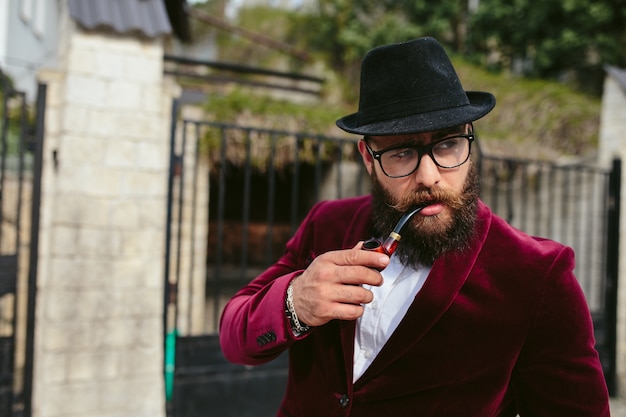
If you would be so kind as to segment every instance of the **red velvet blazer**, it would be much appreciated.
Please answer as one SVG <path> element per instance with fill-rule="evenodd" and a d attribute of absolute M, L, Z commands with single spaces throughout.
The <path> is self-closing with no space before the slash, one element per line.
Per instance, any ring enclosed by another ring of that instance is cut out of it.
<path fill-rule="evenodd" d="M 574 255 L 571 249 L 552 241 L 531 237 L 511 227 L 481 203 L 479 207 L 476 235 L 469 251 L 444 255 L 436 261 L 425 284 L 402 321 L 373 363 L 353 385 L 352 376 L 355 322 L 334 320 L 297 339 L 293 336 L 284 313 L 286 289 L 290 280 L 304 269 L 314 256 L 330 250 L 353 247 L 358 241 L 369 238 L 370 197 L 360 197 L 320 203 L 313 208 L 289 243 L 282 258 L 234 296 L 225 308 L 221 321 L 220 336 L 223 353 L 232 362 L 253 365 L 268 362 L 289 348 L 289 377 L 285 396 L 277 415 L 287 417 L 370 416 L 374 417 L 419 416 L 472 417 L 505 416 L 595 417 L 609 416 L 608 395 L 594 340 L 591 318 L 584 296 L 573 274 Z"/>

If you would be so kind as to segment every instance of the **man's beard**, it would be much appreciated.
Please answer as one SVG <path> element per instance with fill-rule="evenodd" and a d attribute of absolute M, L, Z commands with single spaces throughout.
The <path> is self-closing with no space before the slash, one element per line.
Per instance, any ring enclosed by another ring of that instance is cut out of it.
<path fill-rule="evenodd" d="M 416 267 L 420 265 L 432 265 L 436 258 L 447 252 L 464 250 L 469 247 L 474 232 L 479 194 L 479 183 L 477 171 L 472 162 L 462 191 L 459 195 L 437 187 L 428 189 L 424 188 L 408 193 L 397 202 L 382 186 L 378 181 L 375 171 L 372 171 L 373 225 L 375 233 L 383 239 L 391 232 L 402 215 L 409 210 L 418 206 L 436 202 L 441 203 L 450 209 L 451 218 L 437 216 L 422 216 L 418 213 L 410 219 L 401 231 L 401 240 L 395 253 L 403 263 Z"/>

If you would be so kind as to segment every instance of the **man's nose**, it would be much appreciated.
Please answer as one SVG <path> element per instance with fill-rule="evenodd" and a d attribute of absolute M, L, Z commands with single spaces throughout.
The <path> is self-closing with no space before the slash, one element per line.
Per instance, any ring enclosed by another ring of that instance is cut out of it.
<path fill-rule="evenodd" d="M 429 154 L 425 154 L 420 157 L 420 162 L 417 169 L 413 175 L 414 179 L 419 186 L 429 188 L 435 185 L 439 182 L 441 178 L 439 168 Z"/>

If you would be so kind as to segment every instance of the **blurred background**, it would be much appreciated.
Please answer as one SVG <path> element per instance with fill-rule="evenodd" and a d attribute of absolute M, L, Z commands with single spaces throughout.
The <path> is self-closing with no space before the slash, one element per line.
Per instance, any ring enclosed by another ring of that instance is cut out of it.
<path fill-rule="evenodd" d="M 626 378 L 625 312 L 621 236 L 621 159 L 626 150 L 626 0 L 515 0 L 372 1 L 368 0 L 57 0 L 6 0 L 0 4 L 0 416 L 22 416 L 273 416 L 278 408 L 287 374 L 286 356 L 256 368 L 227 364 L 218 346 L 218 327 L 222 306 L 235 291 L 276 260 L 306 212 L 316 201 L 369 193 L 369 181 L 355 146 L 356 139 L 335 128 L 335 119 L 357 110 L 360 62 L 372 47 L 430 35 L 440 40 L 451 58 L 466 90 L 490 91 L 497 97 L 496 109 L 474 124 L 479 138 L 473 157 L 481 172 L 481 198 L 511 224 L 529 233 L 555 239 L 576 249 L 576 273 L 592 312 L 597 344 L 615 408 L 621 403 L 620 382 Z"/>

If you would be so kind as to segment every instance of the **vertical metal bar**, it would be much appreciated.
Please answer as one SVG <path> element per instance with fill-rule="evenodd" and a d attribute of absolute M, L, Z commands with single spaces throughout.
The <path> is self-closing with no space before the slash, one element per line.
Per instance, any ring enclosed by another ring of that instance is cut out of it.
<path fill-rule="evenodd" d="M 541 220 L 544 208 L 544 204 L 542 204 L 542 188 L 543 172 L 543 168 L 542 164 L 538 164 L 538 168 L 536 174 L 535 181 L 533 189 L 533 193 L 535 197 L 535 202 L 534 207 L 535 213 L 533 222 L 534 232 L 537 236 L 542 234 Z"/>
<path fill-rule="evenodd" d="M 548 203 L 549 213 L 548 218 L 552 218 L 555 212 L 555 208 L 554 204 L 556 192 L 552 192 L 555 182 L 555 167 L 551 164 L 549 165 L 548 180 L 548 186 L 549 192 L 547 193 L 548 197 Z M 549 221 L 548 225 L 549 225 L 547 237 L 554 237 L 556 234 L 556 221 Z"/>
<path fill-rule="evenodd" d="M 559 173 L 560 171 L 561 177 L 563 182 L 560 188 L 561 192 L 561 218 L 561 227 L 560 240 L 562 243 L 566 243 L 570 242 L 569 237 L 569 224 L 568 220 L 570 215 L 570 208 L 568 203 L 569 195 L 569 183 L 570 185 L 569 176 L 569 168 L 560 168 Z"/>
<path fill-rule="evenodd" d="M 182 140 L 180 154 L 176 161 L 179 169 L 178 176 L 178 207 L 176 220 L 177 224 L 176 249 L 176 255 L 175 274 L 174 281 L 170 283 L 172 294 L 171 304 L 174 309 L 174 319 L 173 323 L 175 330 L 178 326 L 178 318 L 179 314 L 178 301 L 178 291 L 181 274 L 183 237 L 182 237 L 184 205 L 185 185 L 185 164 L 187 141 L 187 130 L 188 122 L 183 119 Z"/>
<path fill-rule="evenodd" d="M 26 98 L 24 93 L 19 93 L 21 98 L 20 119 L 20 135 L 18 143 L 18 194 L 16 212 L 16 224 L 15 228 L 16 232 L 15 241 L 16 249 L 16 253 L 19 254 L 20 250 L 21 235 L 20 231 L 22 207 L 22 198 L 24 179 L 24 158 L 26 149 L 25 145 L 26 141 L 26 133 L 28 129 Z"/>
<path fill-rule="evenodd" d="M 268 232 L 266 238 L 266 254 L 265 259 L 266 265 L 270 265 L 273 259 L 273 238 L 274 217 L 276 194 L 276 188 L 275 167 L 273 162 L 275 157 L 276 145 L 276 135 L 272 132 L 270 135 L 270 154 L 267 162 L 268 182 L 267 216 Z"/>
<path fill-rule="evenodd" d="M 607 265 L 606 269 L 607 279 L 607 291 L 605 296 L 607 355 L 608 368 L 605 373 L 608 388 L 611 395 L 616 395 L 616 356 L 617 334 L 617 316 L 619 256 L 619 235 L 620 225 L 621 189 L 621 160 L 615 159 L 612 164 L 612 169 L 609 178 L 609 188 L 607 236 Z"/>
<path fill-rule="evenodd" d="M 343 192 L 342 175 L 343 149 L 340 142 L 337 147 L 337 159 L 336 168 L 337 166 L 336 185 L 337 191 L 336 198 L 338 199 L 342 198 Z"/>
<path fill-rule="evenodd" d="M 200 128 L 199 123 L 195 122 L 194 136 L 195 146 L 192 183 L 191 188 L 191 203 L 190 236 L 190 250 L 189 285 L 188 298 L 189 302 L 188 311 L 188 331 L 191 331 L 192 327 L 194 301 L 193 303 L 194 287 L 195 257 L 195 241 L 197 214 L 198 183 L 200 151 Z"/>
<path fill-rule="evenodd" d="M 593 174 L 590 170 L 579 174 L 578 184 L 579 190 L 579 202 L 580 206 L 577 212 L 578 224 L 577 245 L 575 249 L 577 256 L 584 258 L 581 264 L 581 260 L 577 260 L 576 273 L 579 279 L 583 276 L 583 292 L 587 295 L 590 303 L 593 295 L 593 276 L 590 268 L 593 251 L 590 244 L 593 237 L 592 230 L 590 226 L 593 220 L 593 216 L 591 213 L 590 206 L 593 202 L 592 198 L 593 194 L 589 179 Z"/>
<path fill-rule="evenodd" d="M 532 202 L 529 197 L 528 186 L 528 177 L 529 179 L 528 171 L 531 163 L 521 163 L 520 166 L 521 171 L 520 174 L 520 178 L 521 182 L 520 187 L 520 199 L 519 204 L 520 208 L 520 212 L 519 216 L 520 220 L 520 227 L 522 230 L 529 231 L 528 221 L 528 217 L 531 211 L 531 207 L 533 206 Z"/>
<path fill-rule="evenodd" d="M 320 192 L 322 181 L 322 160 L 323 156 L 322 152 L 325 146 L 322 138 L 319 136 L 315 138 L 316 147 L 315 168 L 315 185 L 314 183 L 315 196 L 314 197 L 316 202 L 320 200 Z"/>
<path fill-rule="evenodd" d="M 507 160 L 505 165 L 507 170 L 507 181 L 505 197 L 507 212 L 506 218 L 508 223 L 511 224 L 513 221 L 515 216 L 513 204 L 513 182 L 515 173 L 517 169 L 517 164 L 511 160 Z"/>
<path fill-rule="evenodd" d="M 168 307 L 170 303 L 171 294 L 170 283 L 171 241 L 172 232 L 173 190 L 175 173 L 177 161 L 177 157 L 175 149 L 177 122 L 177 116 L 180 104 L 178 100 L 174 99 L 172 103 L 171 111 L 170 138 L 170 155 L 168 181 L 166 219 L 165 242 L 164 277 L 164 302 L 163 323 L 164 339 L 165 341 L 168 325 Z"/>
<path fill-rule="evenodd" d="M 574 248 L 575 252 L 581 254 L 575 270 L 580 279 L 582 278 L 582 285 L 589 281 L 589 277 L 583 273 L 589 254 L 581 250 L 581 243 L 580 234 L 585 232 L 586 224 L 586 219 L 583 215 L 583 206 L 585 203 L 586 194 L 583 194 L 585 187 L 581 174 L 584 168 L 583 166 L 571 170 L 573 178 L 572 191 L 571 195 L 574 199 L 571 201 L 572 207 L 572 221 L 569 222 L 571 226 L 571 246 Z"/>
<path fill-rule="evenodd" d="M 226 153 L 227 139 L 226 128 L 221 126 L 220 131 L 221 135 L 220 148 L 220 165 L 218 189 L 217 224 L 216 256 L 215 261 L 214 287 L 213 314 L 214 321 L 213 326 L 217 330 L 219 323 L 219 316 L 221 308 L 219 304 L 222 284 L 223 245 L 224 225 L 225 204 L 226 192 L 226 173 L 228 161 Z"/>
<path fill-rule="evenodd" d="M 367 176 L 367 170 L 364 163 L 359 158 L 360 154 L 359 154 L 358 150 L 354 152 L 356 152 L 356 156 L 357 162 L 359 165 L 359 170 L 357 180 L 357 195 L 362 195 L 364 192 L 363 188 L 364 178 L 366 174 Z M 479 170 L 481 174 L 479 177 L 479 182 L 481 178 L 482 178 L 482 172 L 480 167 Z M 352 145 L 355 146 L 357 145 Z"/>
<path fill-rule="evenodd" d="M 491 201 L 493 211 L 496 213 L 498 212 L 499 200 L 499 195 L 498 190 L 499 192 L 500 173 L 497 167 L 503 162 L 499 159 L 494 158 L 492 166 L 493 179 L 492 198 L 492 203 Z"/>
<path fill-rule="evenodd" d="M 183 220 L 182 217 L 184 201 L 184 165 L 186 149 L 186 140 L 187 122 L 183 120 L 182 143 L 180 155 L 174 158 L 174 175 L 178 174 L 178 201 L 176 249 L 176 261 L 173 282 L 169 276 L 166 284 L 168 287 L 168 294 L 167 315 L 165 343 L 165 376 L 166 400 L 169 406 L 172 399 L 173 391 L 173 376 L 175 367 L 176 339 L 178 336 L 178 319 L 179 315 L 178 300 L 178 292 L 181 273 L 182 233 Z"/>
<path fill-rule="evenodd" d="M 251 207 L 251 176 L 252 172 L 251 161 L 251 134 L 250 129 L 246 130 L 245 143 L 245 154 L 244 177 L 243 200 L 242 236 L 241 257 L 241 278 L 246 278 L 246 273 L 248 264 L 249 242 L 250 211 Z"/>
<path fill-rule="evenodd" d="M 11 120 L 9 113 L 9 99 L 13 96 L 14 92 L 9 83 L 2 77 L 3 84 L 2 85 L 3 98 L 2 105 L 2 119 L 0 135 L 0 224 L 4 224 L 4 196 L 5 182 L 6 160 L 8 144 L 8 133 Z M 0 244 L 2 241 L 4 228 L 0 227 Z"/>
<path fill-rule="evenodd" d="M 175 301 L 176 294 L 171 287 L 170 282 L 171 244 L 172 235 L 173 199 L 174 179 L 179 160 L 175 149 L 178 113 L 180 108 L 180 103 L 176 98 L 172 102 L 170 118 L 170 158 L 169 165 L 168 182 L 165 237 L 164 282 L 163 333 L 164 353 L 165 351 L 163 364 L 164 368 L 166 411 L 167 416 L 171 414 L 173 387 L 173 378 L 175 363 L 176 335 L 174 318 L 171 309 L 175 308 L 176 299 Z"/>
<path fill-rule="evenodd" d="M 471 163 L 475 165 L 478 173 L 479 189 L 479 193 L 484 200 L 483 188 L 484 184 L 484 171 L 483 173 L 484 162 L 483 164 L 484 156 L 477 136 L 476 135 L 476 140 L 473 141 L 473 148 L 470 148 L 471 154 Z"/>
<path fill-rule="evenodd" d="M 291 220 L 290 224 L 292 234 L 296 230 L 298 223 L 298 209 L 299 187 L 300 180 L 299 176 L 300 166 L 300 161 L 299 154 L 301 139 L 299 135 L 295 135 L 294 159 L 294 163 L 292 180 L 291 195 Z"/>
<path fill-rule="evenodd" d="M 579 184 L 576 180 L 576 175 L 579 170 L 572 167 L 567 168 L 568 180 L 568 197 L 567 204 L 569 207 L 570 219 L 573 219 L 568 222 L 569 226 L 568 231 L 568 241 L 572 247 L 576 247 L 575 227 L 578 226 L 577 219 L 577 213 L 580 207 L 580 197 L 577 192 L 579 188 Z"/>
<path fill-rule="evenodd" d="M 27 316 L 27 327 L 26 332 L 23 394 L 24 402 L 23 417 L 32 417 L 32 395 L 34 364 L 33 365 L 34 355 L 35 318 L 37 294 L 38 251 L 42 178 L 43 156 L 45 132 L 45 117 L 47 85 L 38 83 L 36 110 L 36 131 L 32 196 L 30 242 L 29 258 Z"/>

